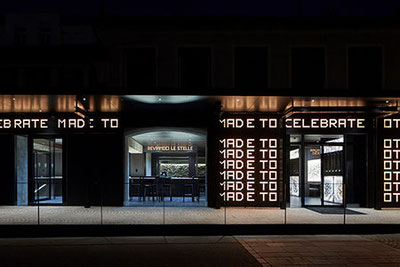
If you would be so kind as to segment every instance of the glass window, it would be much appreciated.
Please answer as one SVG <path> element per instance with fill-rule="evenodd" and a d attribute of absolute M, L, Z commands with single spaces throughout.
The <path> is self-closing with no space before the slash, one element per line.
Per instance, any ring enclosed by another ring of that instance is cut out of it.
<path fill-rule="evenodd" d="M 47 27 L 41 27 L 39 31 L 39 41 L 41 45 L 49 45 L 51 42 L 51 29 Z"/>
<path fill-rule="evenodd" d="M 26 45 L 27 41 L 27 29 L 24 27 L 17 27 L 15 28 L 14 37 L 14 43 L 17 45 Z"/>

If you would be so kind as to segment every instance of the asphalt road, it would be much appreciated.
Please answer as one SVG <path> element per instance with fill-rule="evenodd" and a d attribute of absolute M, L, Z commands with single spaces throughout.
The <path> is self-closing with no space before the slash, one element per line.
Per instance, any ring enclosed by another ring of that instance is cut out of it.
<path fill-rule="evenodd" d="M 400 266 L 400 234 L 388 235 L 282 235 L 260 236 L 220 236 L 166 237 L 162 236 L 154 237 L 95 237 L 41 238 L 0 238 L 0 266 L 38 266 L 42 267 L 51 266 L 113 266 L 215 266 L 219 267 L 226 266 L 387 266 Z"/>
<path fill-rule="evenodd" d="M 261 266 L 253 256 L 233 237 L 212 236 L 214 237 L 104 237 L 60 238 L 22 238 L 0 239 L 0 266 L 38 266 L 42 267 L 51 266 L 71 266 L 75 267 L 84 266 L 196 266 Z"/>

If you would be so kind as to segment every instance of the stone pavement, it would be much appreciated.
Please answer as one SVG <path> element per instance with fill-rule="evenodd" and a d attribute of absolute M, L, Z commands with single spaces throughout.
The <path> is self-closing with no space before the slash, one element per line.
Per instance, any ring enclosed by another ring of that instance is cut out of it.
<path fill-rule="evenodd" d="M 286 224 L 330 224 L 349 224 L 398 224 L 400 220 L 400 209 L 394 209 L 378 210 L 363 208 L 351 208 L 352 211 L 360 212 L 357 214 L 346 214 L 346 218 L 341 214 L 322 214 L 306 208 L 289 208 L 285 209 L 275 208 L 253 207 L 232 207 L 217 209 L 206 207 L 104 207 L 94 206 L 87 208 L 79 206 L 0 206 L 0 225 L 17 225 L 46 224 L 63 225 L 67 224 L 71 225 L 80 224 L 104 224 L 108 225 L 123 224 L 129 224 L 133 225 L 138 224 Z"/>
<path fill-rule="evenodd" d="M 264 266 L 369 266 L 400 266 L 400 235 L 396 234 L 390 235 L 327 235 L 305 236 L 242 236 L 237 238 L 242 245 Z"/>

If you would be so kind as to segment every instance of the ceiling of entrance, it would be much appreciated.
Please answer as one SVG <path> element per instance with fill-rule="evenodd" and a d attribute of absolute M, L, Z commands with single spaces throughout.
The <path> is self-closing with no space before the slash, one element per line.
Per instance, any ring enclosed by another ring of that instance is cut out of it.
<path fill-rule="evenodd" d="M 204 145 L 205 141 L 205 136 L 200 135 L 191 133 L 176 131 L 155 131 L 133 136 L 131 137 L 138 142 L 143 145 L 149 145 L 157 143 L 190 143 L 193 145 L 199 146 Z"/>
<path fill-rule="evenodd" d="M 191 102 L 200 100 L 205 98 L 204 96 L 184 95 L 127 95 L 126 98 L 145 103 L 154 104 L 177 104 Z"/>

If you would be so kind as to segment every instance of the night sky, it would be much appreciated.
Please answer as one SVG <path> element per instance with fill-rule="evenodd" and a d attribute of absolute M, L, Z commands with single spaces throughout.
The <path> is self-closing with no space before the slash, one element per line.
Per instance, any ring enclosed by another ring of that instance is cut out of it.
<path fill-rule="evenodd" d="M 161 16 L 182 15 L 190 16 L 215 15 L 219 16 L 230 15 L 267 16 L 293 16 L 298 14 L 298 0 L 200 0 L 196 1 L 192 0 L 145 0 L 141 1 L 129 0 L 103 0 L 106 13 L 110 15 L 136 16 L 149 15 Z M 303 15 L 308 16 L 331 15 L 343 16 L 347 15 L 349 9 L 352 16 L 383 16 L 400 15 L 400 1 L 392 0 L 302 0 L 303 4 Z M 99 13 L 101 0 L 31 0 L 9 0 L 0 2 L 1 13 L 15 13 L 46 12 L 66 14 L 87 15 L 98 15 Z"/>

